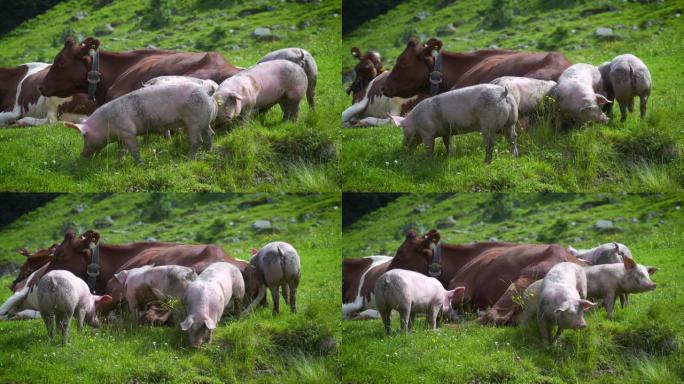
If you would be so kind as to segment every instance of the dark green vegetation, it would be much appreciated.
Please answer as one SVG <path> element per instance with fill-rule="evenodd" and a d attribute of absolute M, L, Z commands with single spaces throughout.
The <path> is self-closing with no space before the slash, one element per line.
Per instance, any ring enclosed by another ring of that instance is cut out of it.
<path fill-rule="evenodd" d="M 481 327 L 473 314 L 468 314 L 462 323 L 446 325 L 436 332 L 426 330 L 424 319 L 417 320 L 416 331 L 406 336 L 397 334 L 385 339 L 381 320 L 343 322 L 342 368 L 345 382 L 368 382 L 401 383 L 409 376 L 413 382 L 489 383 L 675 383 L 684 381 L 682 343 L 684 336 L 684 299 L 682 282 L 684 270 L 681 254 L 684 244 L 681 234 L 684 229 L 684 195 L 522 194 L 479 194 L 406 195 L 360 220 L 344 231 L 343 256 L 350 257 L 394 253 L 403 240 L 405 228 L 418 228 L 420 232 L 439 227 L 444 243 L 464 243 L 495 238 L 504 241 L 533 243 L 554 242 L 579 248 L 590 247 L 609 241 L 617 241 L 627 245 L 639 263 L 660 267 L 653 280 L 659 285 L 654 292 L 631 295 L 629 308 L 616 310 L 613 322 L 607 320 L 605 310 L 594 311 L 587 316 L 588 328 L 583 331 L 566 331 L 555 346 L 547 348 L 541 344 L 535 324 L 522 327 Z M 596 228 L 597 220 L 611 220 L 614 227 L 602 230 Z M 393 318 L 393 327 L 398 330 L 398 318 Z"/>
<path fill-rule="evenodd" d="M 344 99 L 339 98 L 340 0 L 332 0 L 303 4 L 295 2 L 172 0 L 97 2 L 70 0 L 23 24 L 8 34 L 0 36 L 0 66 L 12 66 L 31 61 L 51 62 L 68 34 L 81 38 L 94 35 L 100 39 L 104 50 L 121 51 L 151 47 L 187 51 L 219 50 L 234 65 L 249 67 L 265 54 L 280 48 L 295 46 L 308 49 L 317 61 L 319 74 L 316 90 L 316 112 L 311 111 L 305 101 L 300 105 L 300 119 L 295 123 L 282 123 L 282 111 L 276 106 L 260 120 L 252 121 L 229 132 L 218 129 L 213 152 L 201 151 L 196 160 L 188 159 L 188 141 L 186 135 L 178 135 L 169 141 L 160 136 L 151 136 L 149 145 L 141 145 L 141 156 L 145 164 L 138 167 L 130 157 L 120 160 L 117 155 L 117 145 L 113 144 L 91 159 L 81 158 L 82 138 L 72 130 L 63 128 L 62 124 L 32 128 L 13 128 L 0 130 L 0 189 L 7 191 L 264 191 L 331 191 L 339 189 L 339 121 Z M 256 38 L 252 35 L 257 27 L 271 28 L 271 35 Z"/>
<path fill-rule="evenodd" d="M 262 309 L 242 320 L 228 319 L 223 321 L 215 334 L 214 343 L 197 351 L 191 350 L 179 331 L 169 328 L 136 327 L 126 320 L 107 322 L 98 330 L 87 328 L 81 335 L 73 326 L 70 344 L 50 343 L 41 320 L 0 322 L 0 382 L 47 382 L 62 383 L 83 382 L 114 383 L 229 383 L 233 382 L 332 383 L 339 377 L 338 351 L 341 340 L 339 332 L 339 307 L 335 299 L 339 296 L 340 194 L 306 195 L 130 194 L 111 195 L 65 195 L 23 217 L 0 231 L 0 263 L 21 263 L 23 258 L 13 250 L 26 245 L 32 250 L 60 241 L 63 228 L 99 228 L 104 243 L 125 243 L 154 237 L 158 240 L 193 243 L 212 242 L 220 245 L 234 257 L 249 259 L 251 249 L 277 239 L 290 242 L 298 249 L 302 263 L 302 278 L 298 292 L 299 313 L 292 315 L 286 307 L 277 318 L 272 318 L 270 309 Z M 0 300 L 4 301 L 11 293 L 6 287 L 14 276 L 0 277 Z M 259 219 L 272 221 L 273 230 L 255 231 L 251 225 Z"/>
<path fill-rule="evenodd" d="M 434 159 L 424 159 L 424 145 L 412 152 L 402 146 L 403 132 L 393 126 L 345 130 L 341 163 L 344 190 L 365 191 L 613 191 L 679 191 L 684 184 L 684 160 L 681 155 L 684 132 L 680 59 L 684 54 L 681 38 L 684 34 L 683 24 L 676 14 L 681 12 L 684 2 L 585 2 L 529 0 L 511 1 L 440 1 L 411 0 L 405 2 L 383 15 L 364 24 L 343 39 L 343 70 L 346 74 L 357 61 L 347 52 L 355 45 L 363 50 L 376 49 L 382 54 L 387 68 L 391 68 L 396 57 L 402 52 L 409 37 L 414 35 L 424 41 L 431 36 L 441 38 L 447 51 L 468 51 L 495 45 L 502 48 L 522 50 L 559 50 L 573 63 L 587 62 L 597 65 L 623 53 L 634 53 L 647 64 L 653 77 L 653 92 L 649 101 L 647 118 L 642 121 L 634 114 L 624 123 L 619 122 L 619 109 L 614 107 L 618 119 L 607 126 L 593 124 L 569 133 L 556 133 L 549 123 L 544 122 L 528 133 L 519 132 L 518 142 L 521 158 L 511 159 L 504 138 L 498 137 L 493 164 L 483 165 L 484 147 L 481 137 L 476 133 L 454 136 L 455 149 L 448 159 L 440 138 L 436 142 Z M 595 34 L 598 27 L 611 27 L 614 35 L 600 40 Z"/>

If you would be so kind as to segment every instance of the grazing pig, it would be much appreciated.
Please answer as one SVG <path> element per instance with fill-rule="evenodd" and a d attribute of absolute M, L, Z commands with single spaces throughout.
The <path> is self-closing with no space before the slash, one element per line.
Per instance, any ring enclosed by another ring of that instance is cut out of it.
<path fill-rule="evenodd" d="M 295 314 L 297 309 L 296 302 L 296 293 L 300 278 L 300 258 L 294 247 L 286 242 L 278 241 L 269 243 L 263 247 L 251 258 L 250 262 L 257 270 L 266 287 L 270 289 L 273 301 L 273 306 L 272 313 L 275 317 L 279 312 L 279 288 L 282 287 L 283 297 L 286 303 L 290 305 L 291 312 Z M 261 301 L 265 295 L 265 287 L 262 286 L 256 298 L 246 311 L 247 313 L 257 303 Z"/>
<path fill-rule="evenodd" d="M 57 326 L 61 329 L 64 344 L 68 340 L 69 323 L 72 316 L 76 316 L 78 321 L 78 330 L 82 331 L 84 320 L 89 325 L 95 328 L 99 327 L 99 322 L 96 315 L 95 303 L 101 301 L 107 304 L 112 298 L 108 295 L 100 296 L 91 294 L 86 283 L 69 271 L 63 270 L 53 270 L 43 276 L 37 285 L 39 310 L 45 323 L 50 340 L 54 338 L 54 322 L 56 317 Z"/>
<path fill-rule="evenodd" d="M 543 282 L 543 279 L 539 279 L 534 282 L 527 287 L 523 293 L 522 297 L 523 309 L 523 324 L 531 320 L 536 317 L 539 304 L 539 296 Z"/>
<path fill-rule="evenodd" d="M 612 101 L 617 98 L 621 113 L 621 121 L 625 121 L 627 117 L 627 108 L 632 113 L 634 108 L 634 98 L 638 96 L 640 99 L 640 117 L 644 118 L 646 112 L 648 99 L 651 91 L 651 75 L 646 65 L 637 57 L 631 54 L 624 54 L 616 57 L 611 61 L 603 63 L 599 68 L 606 90 L 608 100 Z M 612 105 L 608 104 L 605 109 L 608 111 L 608 116 L 612 118 Z"/>
<path fill-rule="evenodd" d="M 494 143 L 496 133 L 503 131 L 507 136 L 510 147 L 510 151 L 513 156 L 518 156 L 515 127 L 518 117 L 518 107 L 513 96 L 506 88 L 492 84 L 480 84 L 446 92 L 422 101 L 405 117 L 394 116 L 390 115 L 395 124 L 403 129 L 404 135 L 404 145 L 413 148 L 419 145 L 421 138 L 426 147 L 426 156 L 432 156 L 435 138 L 442 137 L 447 153 L 451 153 L 450 142 L 450 136 L 475 131 L 480 131 L 485 141 L 486 152 L 485 163 L 491 162 Z"/>
<path fill-rule="evenodd" d="M 544 278 L 540 289 L 538 301 L 537 318 L 542 339 L 545 343 L 554 342 L 560 335 L 563 329 L 582 329 L 586 327 L 586 322 L 582 313 L 596 304 L 586 300 L 587 286 L 586 276 L 582 267 L 576 264 L 567 262 L 557 264 L 551 268 Z M 558 326 L 555 336 L 551 337 L 553 324 Z"/>
<path fill-rule="evenodd" d="M 214 330 L 217 326 L 226 308 L 237 300 L 242 301 L 245 294 L 244 280 L 240 271 L 236 266 L 225 262 L 218 262 L 210 265 L 193 281 L 189 283 L 182 298 L 182 302 L 188 315 L 180 324 L 181 330 L 188 333 L 190 343 L 193 348 L 198 348 L 205 342 L 211 343 Z"/>
<path fill-rule="evenodd" d="M 583 250 L 576 250 L 572 247 L 568 247 L 568 250 L 579 259 L 586 261 L 590 265 L 595 265 L 621 263 L 623 262 L 623 256 L 628 257 L 633 259 L 631 252 L 625 245 L 615 242 L 611 243 L 606 243 L 594 248 Z M 622 308 L 628 305 L 628 293 L 622 293 L 618 295 Z"/>
<path fill-rule="evenodd" d="M 385 332 L 388 336 L 391 332 L 390 323 L 390 316 L 392 309 L 398 310 L 401 321 L 401 331 L 406 332 L 412 329 L 416 313 L 426 313 L 429 329 L 437 329 L 437 318 L 440 313 L 450 317 L 452 310 L 451 301 L 459 303 L 465 288 L 461 286 L 447 292 L 437 279 L 412 271 L 400 269 L 393 269 L 381 275 L 375 283 L 374 292 L 377 308 L 383 320 Z"/>
<path fill-rule="evenodd" d="M 530 116 L 540 111 L 543 99 L 557 83 L 554 81 L 541 80 L 523 77 L 505 76 L 493 80 L 489 83 L 504 87 L 508 90 L 515 100 L 518 106 L 518 115 L 519 119 Z"/>
<path fill-rule="evenodd" d="M 299 103 L 306 93 L 308 81 L 303 68 L 299 65 L 287 60 L 274 60 L 260 63 L 237 74 L 223 81 L 213 96 L 219 107 L 218 121 L 229 123 L 241 115 L 246 121 L 257 113 L 265 113 L 275 104 L 279 104 L 284 114 L 284 120 L 296 120 L 299 112 Z"/>
<path fill-rule="evenodd" d="M 187 267 L 175 265 L 154 266 L 147 266 L 121 271 L 113 277 L 123 284 L 123 296 L 127 300 L 130 311 L 134 318 L 138 319 L 145 310 L 146 304 L 155 301 L 171 298 L 181 299 L 189 283 L 195 280 L 198 276 L 193 270 Z"/>
<path fill-rule="evenodd" d="M 105 104 L 96 110 L 83 124 L 65 123 L 66 126 L 77 129 L 84 137 L 84 145 L 82 156 L 89 157 L 103 148 L 112 140 L 118 140 L 128 149 L 136 162 L 141 163 L 136 136 L 148 133 L 163 133 L 178 126 L 184 126 L 190 139 L 190 157 L 195 156 L 199 142 L 203 140 L 206 148 L 211 151 L 213 132 L 210 125 L 216 116 L 217 106 L 204 87 L 190 83 L 176 84 L 169 83 L 141 88 Z"/>
<path fill-rule="evenodd" d="M 307 77 L 307 86 L 306 95 L 308 103 L 312 110 L 315 110 L 314 96 L 318 72 L 317 65 L 312 55 L 306 50 L 299 48 L 284 48 L 269 53 L 260 59 L 257 64 L 268 61 L 277 60 L 289 60 L 303 67 Z"/>
<path fill-rule="evenodd" d="M 607 264 L 583 267 L 587 280 L 587 297 L 594 299 L 602 298 L 604 307 L 606 308 L 608 319 L 612 319 L 615 299 L 622 294 L 645 292 L 656 289 L 656 284 L 651 281 L 650 276 L 654 274 L 658 269 L 655 267 L 649 267 L 638 264 L 630 257 L 624 255 L 622 263 Z"/>
<path fill-rule="evenodd" d="M 575 125 L 579 125 L 590 122 L 608 123 L 609 119 L 601 110 L 601 106 L 611 102 L 603 95 L 604 89 L 602 78 L 598 69 L 594 65 L 580 63 L 571 66 L 564 71 L 558 79 L 558 84 L 549 93 L 556 101 L 560 115 L 557 120 L 557 130 L 564 124 Z"/>
<path fill-rule="evenodd" d="M 147 87 L 156 85 L 167 84 L 193 84 L 201 86 L 209 95 L 213 95 L 214 92 L 218 89 L 218 85 L 215 81 L 208 79 L 200 79 L 192 77 L 186 76 L 160 76 L 151 79 L 144 83 L 143 82 L 143 87 Z"/>

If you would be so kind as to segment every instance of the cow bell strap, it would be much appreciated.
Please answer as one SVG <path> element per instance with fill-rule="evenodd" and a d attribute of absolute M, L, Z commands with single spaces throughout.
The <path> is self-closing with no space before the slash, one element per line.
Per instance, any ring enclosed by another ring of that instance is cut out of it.
<path fill-rule="evenodd" d="M 441 263 L 441 256 L 442 250 L 441 243 L 436 243 L 433 248 L 433 252 L 432 261 L 428 269 L 428 273 L 431 277 L 438 278 L 441 274 L 442 270 Z"/>
<path fill-rule="evenodd" d="M 441 52 L 433 51 L 433 55 L 435 58 L 433 70 L 429 76 L 430 88 L 430 92 L 432 96 L 439 94 L 441 84 L 443 80 L 442 65 L 442 56 Z"/>
<path fill-rule="evenodd" d="M 90 70 L 87 74 L 88 88 L 88 99 L 94 100 L 97 89 L 97 85 L 101 82 L 101 73 L 99 70 L 99 51 L 95 49 L 90 49 L 91 62 L 91 66 Z"/>
<path fill-rule="evenodd" d="M 87 267 L 87 274 L 88 278 L 87 282 L 89 289 L 91 293 L 95 293 L 95 286 L 97 279 L 100 274 L 99 246 L 92 241 L 89 247 L 91 251 L 91 263 Z"/>

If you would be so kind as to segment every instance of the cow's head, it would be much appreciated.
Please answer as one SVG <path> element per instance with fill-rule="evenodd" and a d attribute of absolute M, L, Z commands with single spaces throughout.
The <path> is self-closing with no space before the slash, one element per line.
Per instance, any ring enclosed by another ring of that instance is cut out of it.
<path fill-rule="evenodd" d="M 54 251 L 58 245 L 54 244 L 48 248 L 40 250 L 32 254 L 26 249 L 19 249 L 18 252 L 27 258 L 26 260 L 19 270 L 18 276 L 9 287 L 13 292 L 18 284 L 28 278 L 32 273 L 40 268 L 44 265 L 52 260 Z"/>
<path fill-rule="evenodd" d="M 353 92 L 355 94 L 366 88 L 371 81 L 385 70 L 381 61 L 381 57 L 379 53 L 374 51 L 368 51 L 364 55 L 358 47 L 353 47 L 351 50 L 351 55 L 359 60 L 354 69 L 355 73 L 355 79 L 347 90 L 348 94 Z"/>
<path fill-rule="evenodd" d="M 429 76 L 434 66 L 434 59 L 432 55 L 433 51 L 439 51 L 442 47 L 442 40 L 432 38 L 423 44 L 419 43 L 417 39 L 411 38 L 408 42 L 406 48 L 398 57 L 395 65 L 392 69 L 383 86 L 382 91 L 387 97 L 401 97 L 408 98 L 423 93 L 430 93 Z"/>
<path fill-rule="evenodd" d="M 50 69 L 39 88 L 40 92 L 45 96 L 67 97 L 79 93 L 87 93 L 88 84 L 87 79 L 87 74 L 91 66 L 92 59 L 89 53 L 91 49 L 97 50 L 101 42 L 97 39 L 89 37 L 79 44 L 73 38 L 69 37 L 65 42 L 63 48 L 56 56 Z"/>
<path fill-rule="evenodd" d="M 55 248 L 53 260 L 52 269 L 62 269 L 70 271 L 80 277 L 85 278 L 86 274 L 86 269 L 91 257 L 90 244 L 99 242 L 100 234 L 94 230 L 89 230 L 77 237 L 73 231 L 69 230 L 65 233 L 63 241 Z"/>
<path fill-rule="evenodd" d="M 434 245 L 439 242 L 440 236 L 439 232 L 434 229 L 419 237 L 413 230 L 409 230 L 406 235 L 405 241 L 401 244 L 389 266 L 389 269 L 403 269 L 412 270 L 420 273 L 427 274 L 429 266 L 432 260 Z"/>

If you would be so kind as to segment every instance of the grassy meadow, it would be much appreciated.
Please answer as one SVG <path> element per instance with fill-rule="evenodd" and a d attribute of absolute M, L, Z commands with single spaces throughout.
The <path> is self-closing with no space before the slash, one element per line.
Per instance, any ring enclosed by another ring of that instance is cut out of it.
<path fill-rule="evenodd" d="M 680 62 L 684 54 L 684 25 L 680 17 L 683 1 L 630 2 L 539 0 L 447 1 L 409 0 L 380 16 L 367 22 L 343 38 L 342 72 L 348 75 L 357 61 L 349 53 L 351 47 L 358 46 L 362 51 L 377 50 L 382 54 L 386 68 L 391 69 L 397 57 L 405 48 L 408 37 L 415 36 L 424 41 L 433 36 L 443 40 L 445 51 L 468 51 L 493 46 L 518 50 L 553 50 L 561 52 L 573 63 L 591 63 L 597 65 L 622 53 L 634 53 L 647 64 L 653 79 L 653 91 L 649 100 L 647 117 L 642 121 L 634 113 L 623 123 L 619 121 L 619 107 L 614 107 L 615 119 L 607 125 L 590 124 L 568 133 L 559 133 L 546 121 L 527 132 L 520 131 L 518 136 L 519 158 L 512 158 L 502 135 L 497 138 L 493 163 L 484 165 L 484 144 L 478 132 L 452 138 L 453 153 L 449 158 L 440 139 L 436 139 L 434 158 L 425 159 L 423 144 L 412 152 L 402 146 L 403 132 L 394 126 L 344 129 L 343 133 L 341 166 L 344 190 L 355 191 L 435 192 L 452 191 L 470 192 L 487 191 L 651 191 L 660 192 L 681 190 L 684 185 L 684 163 L 681 152 L 684 141 L 684 104 Z M 613 28 L 614 39 L 600 40 L 594 35 L 598 27 Z"/>
<path fill-rule="evenodd" d="M 416 228 L 421 232 L 438 227 L 445 243 L 463 243 L 493 239 L 504 241 L 535 243 L 558 243 L 586 249 L 612 240 L 628 245 L 638 263 L 661 268 L 652 278 L 657 284 L 656 291 L 630 295 L 630 305 L 624 309 L 616 308 L 613 321 L 607 320 L 605 310 L 595 310 L 585 316 L 589 327 L 582 331 L 566 330 L 555 346 L 545 347 L 540 340 L 536 324 L 518 327 L 485 327 L 478 324 L 475 314 L 468 314 L 459 324 L 447 324 L 436 331 L 427 330 L 424 316 L 417 319 L 413 332 L 405 336 L 397 332 L 385 338 L 381 320 L 345 321 L 342 326 L 343 341 L 341 355 L 343 381 L 349 383 L 402 383 L 407 381 L 421 383 L 676 383 L 684 382 L 684 293 L 684 264 L 681 255 L 684 244 L 681 234 L 684 229 L 683 195 L 584 194 L 482 193 L 478 194 L 440 194 L 406 195 L 361 219 L 343 231 L 343 257 L 358 257 L 377 254 L 393 255 L 402 240 L 405 228 Z M 595 228 L 598 220 L 611 220 L 614 228 L 603 230 Z M 396 314 L 392 319 L 393 332 L 399 330 L 399 320 Z"/>
<path fill-rule="evenodd" d="M 322 192 L 339 190 L 339 118 L 344 102 L 339 96 L 341 0 L 329 0 L 304 4 L 297 2 L 210 0 L 137 0 L 103 1 L 67 0 L 0 37 L 0 66 L 12 66 L 31 61 L 51 62 L 62 47 L 63 38 L 68 35 L 84 38 L 93 35 L 101 40 L 101 50 L 122 51 L 152 47 L 182 51 L 217 51 L 236 66 L 249 67 L 268 52 L 285 47 L 301 47 L 311 52 L 318 64 L 319 76 L 316 91 L 316 111 L 311 111 L 305 99 L 301 104 L 298 122 L 283 122 L 280 107 L 276 106 L 261 119 L 253 120 L 230 131 L 216 129 L 213 152 L 200 151 L 196 159 L 188 158 L 189 145 L 186 134 L 176 135 L 170 141 L 158 135 L 151 135 L 146 146 L 139 137 L 143 165 L 137 166 L 130 156 L 119 160 L 116 143 L 111 145 L 91 159 L 80 158 L 83 139 L 72 130 L 58 124 L 29 128 L 0 128 L 0 189 L 7 191 L 97 192 L 102 191 L 252 191 Z M 252 34 L 258 26 L 270 28 L 275 38 L 256 39 Z M 110 32 L 99 32 L 109 26 L 114 29 Z"/>
<path fill-rule="evenodd" d="M 340 194 L 269 194 L 234 195 L 208 194 L 130 194 L 88 195 L 63 195 L 0 230 L 0 264 L 21 263 L 23 258 L 13 250 L 25 246 L 32 250 L 61 241 L 63 229 L 69 227 L 78 230 L 99 227 L 103 243 L 124 243 L 154 238 L 161 241 L 219 244 L 232 256 L 248 260 L 252 247 L 258 248 L 273 240 L 284 240 L 294 245 L 301 257 L 302 277 L 298 292 L 298 313 L 294 315 L 282 307 L 280 316 L 273 318 L 270 309 L 260 309 L 243 320 L 224 319 L 216 330 L 213 343 L 193 351 L 178 329 L 135 326 L 128 319 L 107 321 L 97 330 L 86 327 L 81 335 L 72 322 L 70 343 L 64 346 L 59 342 L 49 342 L 42 320 L 0 321 L 0 383 L 234 383 L 329 383 L 339 381 L 339 352 L 341 337 L 339 330 L 339 308 L 334 299 L 339 296 L 340 232 Z M 0 279 L 0 301 L 4 301 L 11 293 L 6 287 L 15 277 L 8 275 Z M 265 233 L 254 230 L 251 225 L 258 219 L 271 221 L 273 229 Z"/>

